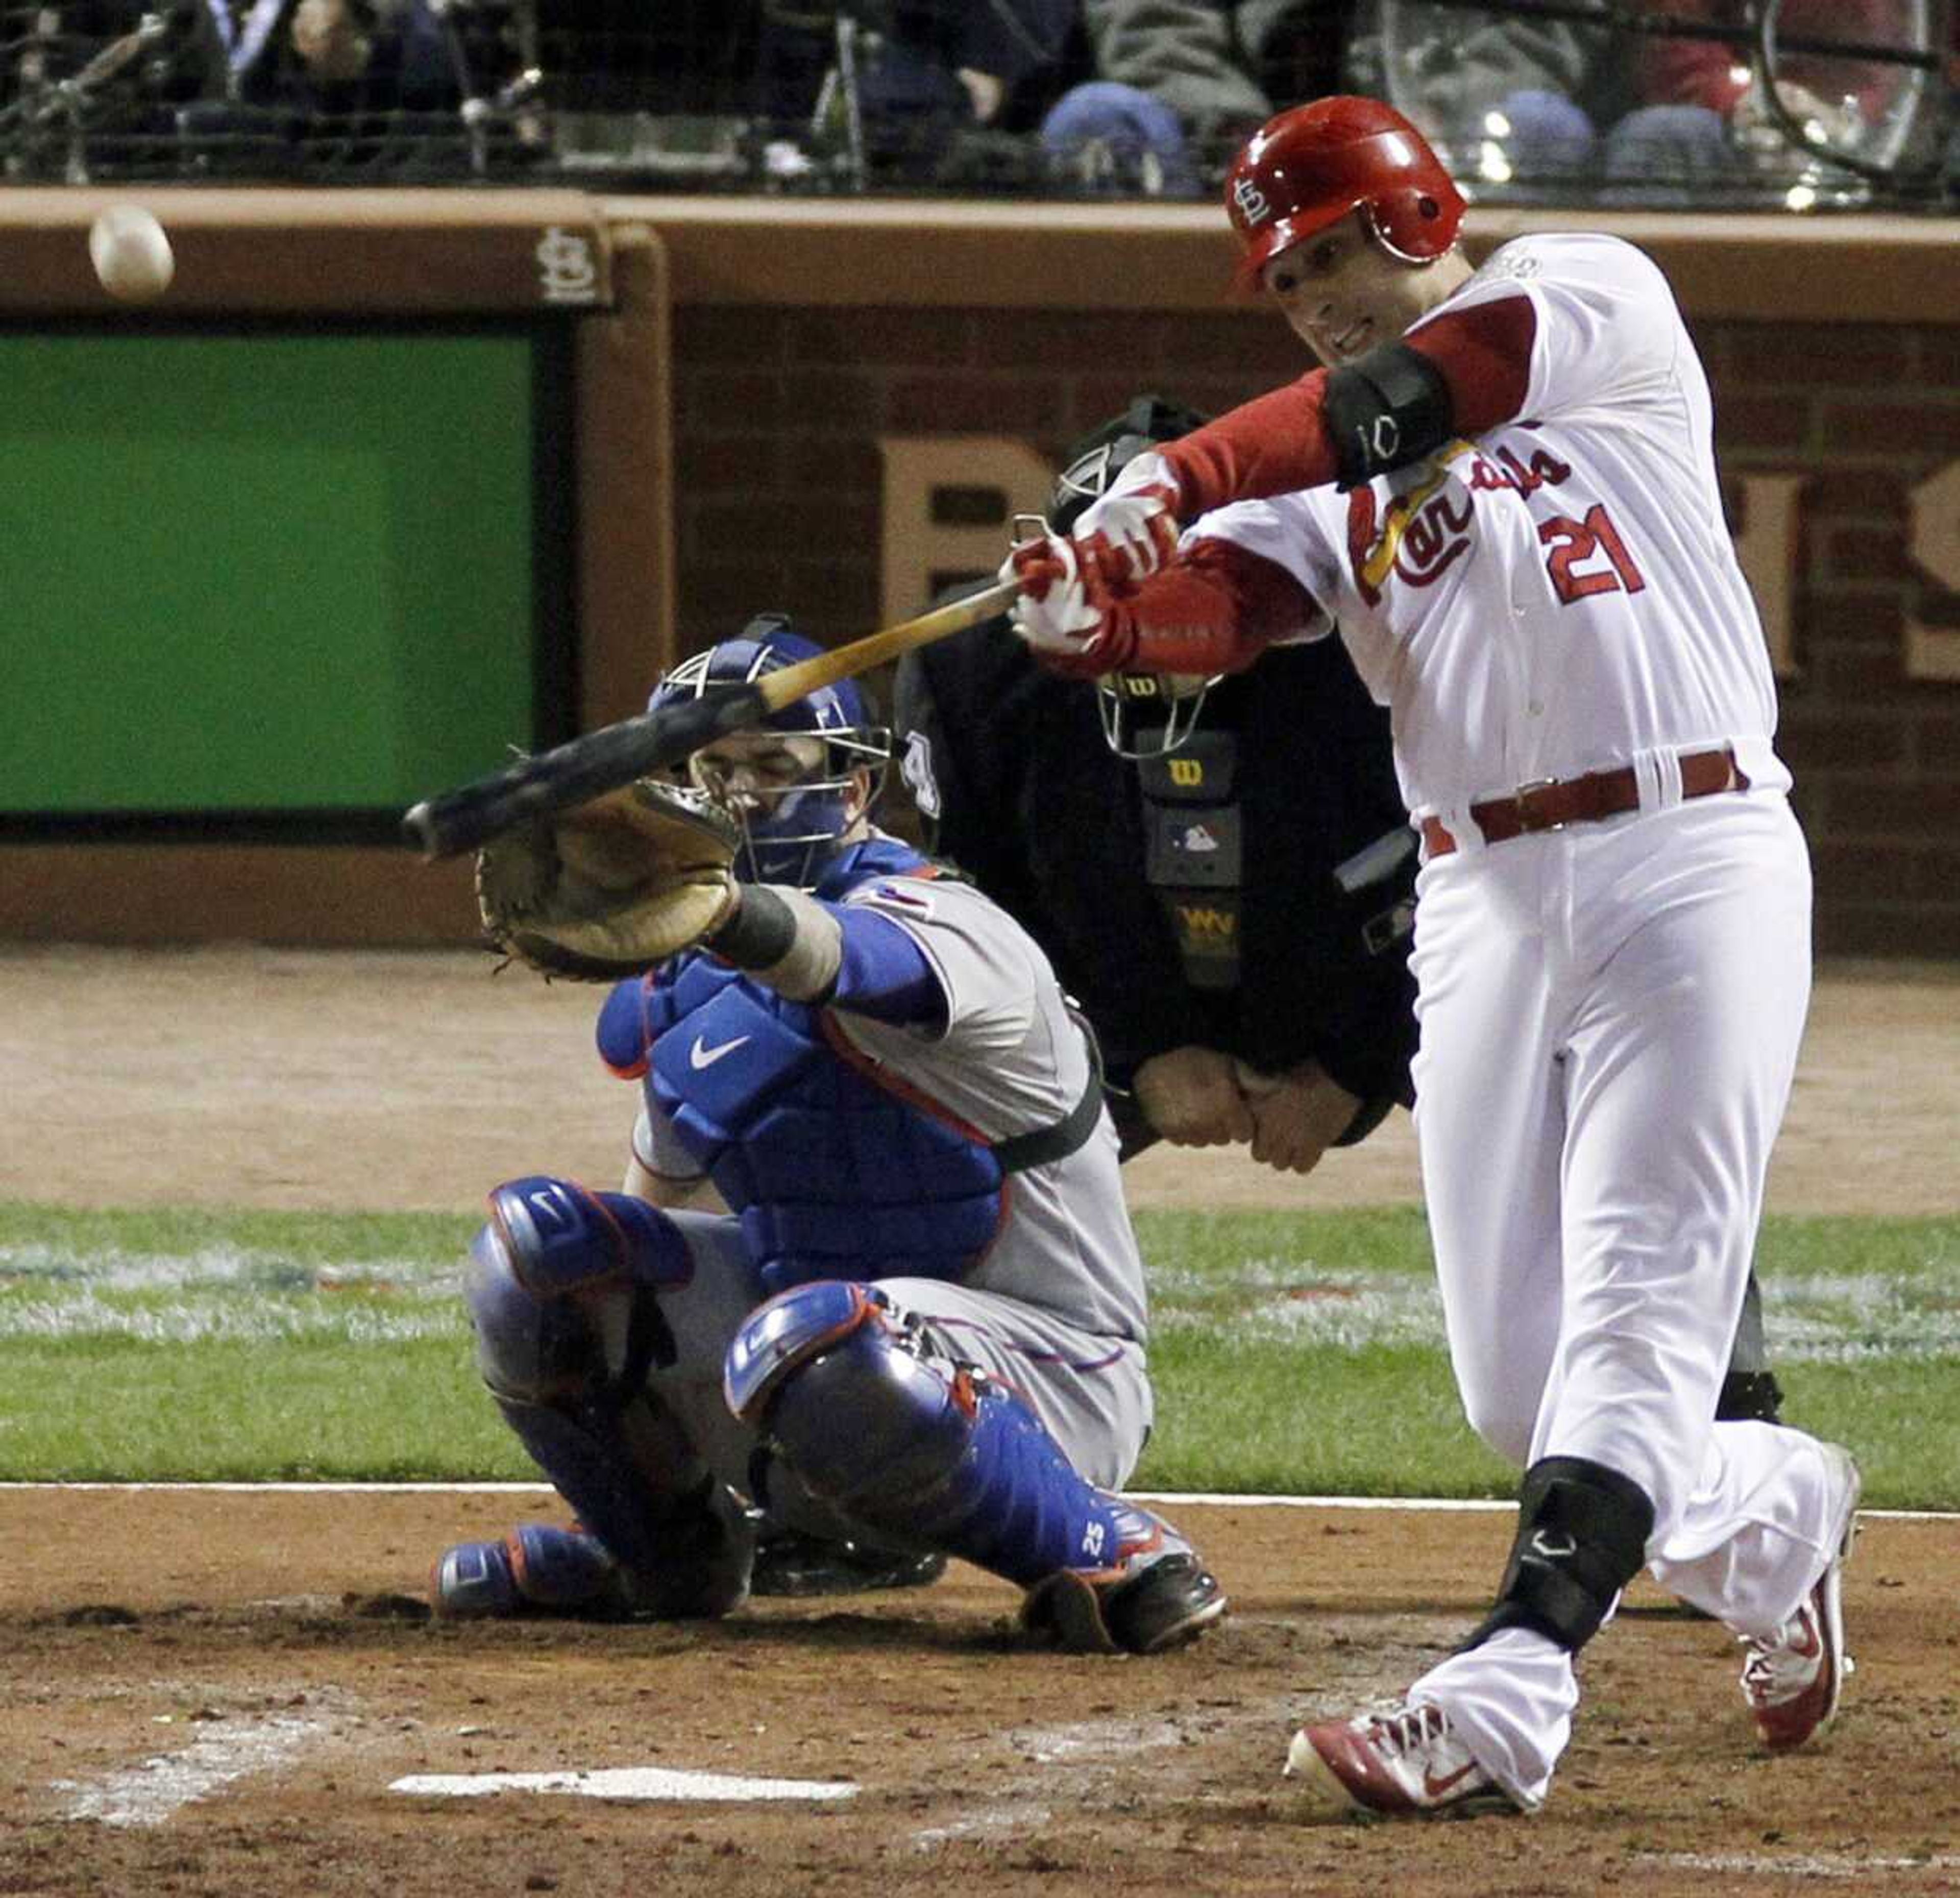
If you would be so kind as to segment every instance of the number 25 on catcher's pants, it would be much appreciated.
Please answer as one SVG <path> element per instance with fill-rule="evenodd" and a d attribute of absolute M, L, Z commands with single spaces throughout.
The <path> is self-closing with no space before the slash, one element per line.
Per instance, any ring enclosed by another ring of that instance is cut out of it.
<path fill-rule="evenodd" d="M 1570 604 L 1599 593 L 1621 590 L 1631 595 L 1643 590 L 1645 580 L 1612 522 L 1604 504 L 1596 504 L 1580 521 L 1561 515 L 1542 522 L 1537 530 L 1541 543 L 1548 548 L 1547 570 L 1561 604 Z M 1583 564 L 1602 556 L 1605 564 L 1586 568 Z"/>

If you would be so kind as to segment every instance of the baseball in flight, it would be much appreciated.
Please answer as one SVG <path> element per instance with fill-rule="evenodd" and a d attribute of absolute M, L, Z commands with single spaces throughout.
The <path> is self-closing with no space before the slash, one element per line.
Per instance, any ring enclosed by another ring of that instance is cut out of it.
<path fill-rule="evenodd" d="M 158 219 L 148 211 L 135 205 L 117 205 L 107 209 L 94 221 L 89 234 L 89 254 L 99 279 L 112 296 L 127 302 L 145 302 L 160 296 L 172 281 L 175 259 L 168 238 Z"/>

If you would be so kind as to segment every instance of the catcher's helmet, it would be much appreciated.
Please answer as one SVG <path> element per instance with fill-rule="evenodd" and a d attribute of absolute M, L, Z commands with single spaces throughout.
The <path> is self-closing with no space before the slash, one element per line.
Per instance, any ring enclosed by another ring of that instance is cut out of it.
<path fill-rule="evenodd" d="M 1124 412 L 1080 439 L 1072 447 L 1050 501 L 1047 523 L 1049 532 L 1065 535 L 1085 508 L 1106 492 L 1124 466 L 1134 456 L 1204 426 L 1208 417 L 1153 393 L 1137 396 Z M 1194 676 L 1138 673 L 1106 676 L 1096 681 L 1099 709 L 1105 739 L 1118 756 L 1132 759 L 1162 755 L 1180 748 L 1195 729 L 1208 689 L 1217 679 Z"/>
<path fill-rule="evenodd" d="M 867 697 L 854 680 L 846 679 L 809 694 L 772 714 L 760 728 L 822 741 L 822 761 L 791 782 L 731 784 L 689 760 L 689 778 L 740 824 L 746 841 L 734 867 L 746 880 L 813 885 L 851 820 L 847 797 L 854 771 L 862 766 L 870 775 L 864 809 L 877 801 L 892 752 L 889 729 L 875 723 Z M 714 686 L 746 683 L 823 650 L 795 628 L 785 615 L 765 614 L 751 620 L 741 634 L 685 659 L 660 681 L 648 699 L 648 711 L 701 696 Z"/>
<path fill-rule="evenodd" d="M 1242 148 L 1230 168 L 1225 188 L 1226 208 L 1244 248 L 1234 278 L 1241 290 L 1256 288 L 1262 271 L 1271 258 L 1356 210 L 1365 208 L 1376 238 L 1393 255 L 1410 262 L 1427 262 L 1449 250 L 1460 225 L 1465 202 L 1424 136 L 1401 114 L 1379 100 L 1336 95 L 1283 112 L 1268 121 Z"/>

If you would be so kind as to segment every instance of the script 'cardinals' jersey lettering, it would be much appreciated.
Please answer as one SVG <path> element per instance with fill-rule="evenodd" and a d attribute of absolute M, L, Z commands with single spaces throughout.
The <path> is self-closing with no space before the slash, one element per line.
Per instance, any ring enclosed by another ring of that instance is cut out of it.
<path fill-rule="evenodd" d="M 1706 378 L 1663 277 L 1640 251 L 1608 236 L 1551 234 L 1506 244 L 1434 314 L 1519 295 L 1531 299 L 1535 321 L 1526 393 L 1519 417 L 1344 495 L 1327 487 L 1223 507 L 1203 517 L 1195 532 L 1231 540 L 1282 566 L 1335 615 L 1362 679 L 1392 714 L 1404 796 L 1414 813 L 1444 817 L 1528 783 L 1627 764 L 1657 771 L 1664 754 L 1731 741 L 1748 778 L 1762 788 L 1786 788 L 1789 775 L 1772 750 L 1776 703 L 1765 640 L 1725 526 L 1713 453 L 1712 408 Z"/>

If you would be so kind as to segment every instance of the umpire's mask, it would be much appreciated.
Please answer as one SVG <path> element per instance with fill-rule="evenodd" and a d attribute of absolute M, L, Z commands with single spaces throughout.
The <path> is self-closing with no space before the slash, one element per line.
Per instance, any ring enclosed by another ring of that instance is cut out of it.
<path fill-rule="evenodd" d="M 1048 531 L 1066 535 L 1089 505 L 1106 492 L 1122 468 L 1136 456 L 1190 432 L 1209 419 L 1198 412 L 1153 394 L 1134 399 L 1125 412 L 1075 443 L 1050 499 Z M 1116 755 L 1133 760 L 1168 755 L 1180 748 L 1195 730 L 1207 693 L 1222 676 L 1122 673 L 1108 675 L 1096 682 L 1100 720 L 1106 741 Z"/>

